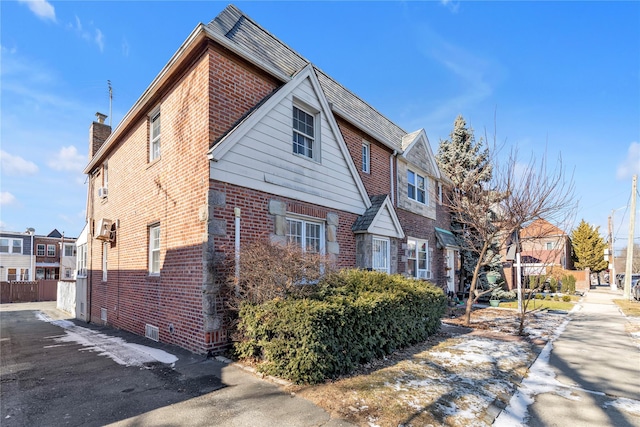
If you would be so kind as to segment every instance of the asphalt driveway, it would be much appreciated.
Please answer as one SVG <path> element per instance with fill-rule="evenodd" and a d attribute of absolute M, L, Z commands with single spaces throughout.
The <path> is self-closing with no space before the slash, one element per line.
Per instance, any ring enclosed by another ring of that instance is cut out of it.
<path fill-rule="evenodd" d="M 328 413 L 306 400 L 285 393 L 277 386 L 220 361 L 192 354 L 176 347 L 155 343 L 144 338 L 113 329 L 62 319 L 67 316 L 55 309 L 55 303 L 25 303 L 0 305 L 0 354 L 1 358 L 0 419 L 1 426 L 99 426 L 111 424 L 123 426 L 217 426 L 345 426 L 350 424 L 332 418 Z M 118 346 L 135 351 L 148 349 L 145 356 L 161 354 L 178 359 L 173 364 L 161 363 L 153 358 L 141 359 L 118 353 Z M 108 347 L 116 340 L 116 347 Z"/>

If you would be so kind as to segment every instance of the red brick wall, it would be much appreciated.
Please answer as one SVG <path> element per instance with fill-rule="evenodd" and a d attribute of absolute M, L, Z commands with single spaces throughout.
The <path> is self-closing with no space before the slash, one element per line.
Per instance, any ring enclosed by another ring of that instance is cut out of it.
<path fill-rule="evenodd" d="M 337 238 L 340 249 L 336 262 L 338 268 L 355 267 L 355 237 L 350 228 L 358 216 L 354 214 L 335 210 L 266 193 L 212 180 L 209 187 L 213 190 L 225 194 L 225 205 L 215 208 L 214 219 L 226 221 L 226 236 L 216 236 L 214 239 L 216 251 L 227 251 L 234 246 L 235 220 L 234 208 L 240 208 L 242 217 L 240 226 L 242 243 L 269 237 L 274 231 L 275 226 L 273 216 L 269 214 L 269 200 L 276 200 L 287 203 L 287 212 L 308 216 L 321 220 L 325 220 L 328 213 L 336 213 L 339 217 L 339 224 L 337 228 Z"/>
<path fill-rule="evenodd" d="M 371 196 L 375 195 L 390 194 L 391 189 L 390 178 L 390 158 L 392 151 L 363 132 L 347 122 L 337 117 L 338 124 L 350 154 L 353 160 L 367 192 Z M 370 173 L 366 173 L 362 171 L 362 144 L 363 140 L 370 143 Z"/>
<path fill-rule="evenodd" d="M 276 82 L 222 49 L 210 44 L 199 58 L 195 58 L 190 66 L 159 92 L 158 103 L 148 106 L 148 112 L 161 105 L 161 159 L 148 163 L 148 117 L 144 116 L 119 140 L 115 149 L 108 157 L 109 173 L 109 194 L 107 199 L 97 198 L 97 188 L 102 186 L 102 177 L 95 174 L 90 183 L 90 215 L 94 223 L 103 218 L 120 221 L 116 239 L 108 250 L 108 279 L 102 282 L 102 241 L 90 240 L 89 257 L 92 288 L 90 315 L 92 321 L 100 323 L 101 308 L 107 308 L 108 324 L 143 335 L 146 322 L 160 328 L 160 341 L 172 343 L 199 353 L 206 352 L 218 338 L 203 332 L 202 298 L 203 270 L 203 245 L 206 240 L 207 223 L 200 212 L 206 212 L 209 187 L 209 163 L 207 152 L 211 144 L 276 87 Z M 148 226 L 159 222 L 161 229 L 161 275 L 152 277 L 148 273 Z"/>

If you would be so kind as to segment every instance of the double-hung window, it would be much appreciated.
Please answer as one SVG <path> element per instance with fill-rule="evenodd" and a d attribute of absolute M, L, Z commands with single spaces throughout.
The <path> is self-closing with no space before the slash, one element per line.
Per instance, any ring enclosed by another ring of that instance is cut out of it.
<path fill-rule="evenodd" d="M 149 161 L 153 161 L 160 158 L 161 150 L 161 117 L 159 109 L 150 116 L 150 134 L 149 157 Z"/>
<path fill-rule="evenodd" d="M 378 271 L 390 273 L 390 244 L 389 239 L 379 238 L 373 237 L 372 246 L 372 269 Z"/>
<path fill-rule="evenodd" d="M 84 277 L 86 276 L 87 262 L 87 244 L 83 244 L 78 246 L 77 265 L 77 276 Z"/>
<path fill-rule="evenodd" d="M 47 247 L 47 257 L 55 257 L 56 255 L 56 245 L 50 244 L 48 244 Z"/>
<path fill-rule="evenodd" d="M 363 142 L 362 145 L 362 171 L 366 173 L 370 173 L 370 144 L 367 142 Z"/>
<path fill-rule="evenodd" d="M 305 252 L 324 254 L 324 227 L 322 223 L 298 219 L 287 218 L 287 230 L 286 232 L 287 242 L 297 245 Z"/>
<path fill-rule="evenodd" d="M 22 239 L 14 239 L 2 238 L 0 241 L 0 253 L 22 254 L 22 243 L 23 243 Z"/>
<path fill-rule="evenodd" d="M 408 170 L 407 176 L 408 186 L 407 190 L 409 198 L 423 204 L 428 204 L 427 189 L 427 178 L 412 171 Z"/>
<path fill-rule="evenodd" d="M 429 249 L 428 242 L 424 240 L 412 239 L 408 239 L 407 244 L 408 249 L 407 258 L 407 272 L 409 276 L 416 278 L 427 279 L 431 278 L 429 258 Z"/>
<path fill-rule="evenodd" d="M 149 267 L 148 265 L 150 275 L 160 275 L 160 225 L 158 224 L 149 227 Z"/>
<path fill-rule="evenodd" d="M 314 158 L 315 140 L 315 119 L 313 115 L 293 105 L 293 153 L 305 156 L 312 159 Z"/>
<path fill-rule="evenodd" d="M 37 256 L 45 256 L 45 245 L 43 244 L 37 244 Z"/>
<path fill-rule="evenodd" d="M 69 243 L 70 244 L 65 243 L 64 248 L 64 256 L 67 257 L 72 257 L 76 255 L 76 248 L 75 244 Z"/>

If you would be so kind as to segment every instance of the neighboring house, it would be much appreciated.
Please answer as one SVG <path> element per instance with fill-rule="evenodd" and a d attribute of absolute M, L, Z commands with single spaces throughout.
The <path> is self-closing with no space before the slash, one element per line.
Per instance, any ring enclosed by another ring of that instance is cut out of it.
<path fill-rule="evenodd" d="M 76 266 L 76 257 L 75 238 L 63 237 L 65 236 L 55 229 L 46 236 L 34 236 L 34 252 L 35 258 L 36 280 L 56 280 L 71 281 L 75 279 L 74 274 Z"/>
<path fill-rule="evenodd" d="M 218 351 L 227 345 L 221 289 L 230 272 L 222 267 L 247 242 L 258 239 L 299 244 L 304 250 L 325 253 L 335 266 L 365 268 L 429 279 L 445 289 L 454 290 L 457 248 L 448 230 L 449 218 L 441 204 L 443 185 L 449 184 L 437 167 L 424 129 L 409 134 L 303 58 L 231 5 L 209 24 L 197 26 L 112 133 L 102 113 L 90 127 L 89 162 L 85 170 L 89 177 L 86 238 L 78 245 L 78 277 L 86 281 L 86 320 L 105 323 L 200 353 Z"/>
<path fill-rule="evenodd" d="M 543 219 L 537 219 L 520 230 L 520 237 L 521 257 L 524 276 L 546 274 L 550 267 L 558 267 L 564 270 L 573 270 L 573 264 L 571 254 L 571 244 L 570 237 L 562 230 Z"/>
<path fill-rule="evenodd" d="M 34 229 L 30 228 L 25 233 L 5 231 L 0 232 L 0 281 L 10 282 L 17 281 L 34 281 L 35 261 L 32 249 L 34 240 Z"/>

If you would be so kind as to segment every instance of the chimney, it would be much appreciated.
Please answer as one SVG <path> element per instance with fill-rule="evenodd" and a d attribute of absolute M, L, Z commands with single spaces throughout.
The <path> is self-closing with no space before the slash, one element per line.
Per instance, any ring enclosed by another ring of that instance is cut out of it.
<path fill-rule="evenodd" d="M 90 127 L 89 138 L 89 160 L 91 160 L 109 136 L 111 133 L 111 126 L 104 123 L 107 115 L 97 112 L 96 114 L 97 120 L 92 123 Z"/>

